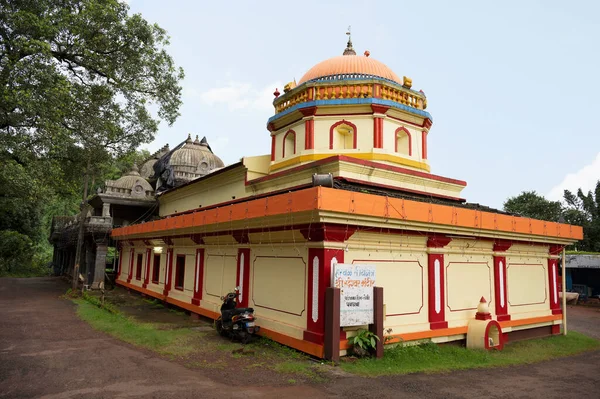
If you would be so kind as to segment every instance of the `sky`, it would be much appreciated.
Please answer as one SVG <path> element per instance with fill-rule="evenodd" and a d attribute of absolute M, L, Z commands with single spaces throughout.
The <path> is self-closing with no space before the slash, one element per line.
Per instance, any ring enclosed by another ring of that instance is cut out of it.
<path fill-rule="evenodd" d="M 228 165 L 243 157 L 270 153 L 270 140 L 265 121 L 274 114 L 272 91 L 295 79 L 299 80 L 306 71 L 319 62 L 342 53 L 347 40 L 346 29 L 352 25 L 352 40 L 358 55 L 369 49 L 372 57 L 386 64 L 399 75 L 412 78 L 414 89 L 426 92 L 433 125 L 428 136 L 428 155 L 432 173 L 468 181 L 462 196 L 469 201 L 500 208 L 505 200 L 522 192 L 534 190 L 552 200 L 560 200 L 564 189 L 592 190 L 600 176 L 600 51 L 600 2 L 594 1 L 349 1 L 237 1 L 129 0 L 130 13 L 141 13 L 145 19 L 166 29 L 170 37 L 168 51 L 185 72 L 181 115 L 171 127 L 162 123 L 155 141 L 141 147 L 154 151 L 168 142 L 172 147 L 187 138 L 187 134 L 206 136 L 214 152 Z"/>

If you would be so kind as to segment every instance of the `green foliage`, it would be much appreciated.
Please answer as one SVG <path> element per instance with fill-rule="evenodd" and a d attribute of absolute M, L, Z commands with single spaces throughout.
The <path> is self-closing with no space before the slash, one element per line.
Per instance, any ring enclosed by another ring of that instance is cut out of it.
<path fill-rule="evenodd" d="M 27 236 L 16 231 L 6 230 L 0 230 L 0 276 L 19 277 L 46 276 L 49 274 L 50 270 L 45 264 L 44 254 L 37 252 L 32 240 Z"/>
<path fill-rule="evenodd" d="M 106 301 L 102 302 L 101 299 L 95 296 L 91 295 L 86 292 L 83 292 L 82 298 L 89 303 L 101 309 L 103 309 L 109 312 L 110 313 L 116 314 L 120 313 L 118 309 L 113 305 L 110 303 Z"/>
<path fill-rule="evenodd" d="M 584 238 L 577 246 L 578 250 L 598 252 L 600 249 L 600 179 L 597 183 L 594 191 L 590 191 L 586 194 L 580 188 L 575 195 L 569 190 L 564 190 L 564 199 L 569 209 L 565 213 L 565 220 L 569 223 L 583 226 L 584 230 Z"/>
<path fill-rule="evenodd" d="M 562 204 L 558 201 L 550 201 L 539 195 L 534 191 L 524 192 L 517 196 L 507 199 L 504 204 L 504 210 L 517 215 L 530 218 L 557 222 L 560 218 L 562 214 Z"/>
<path fill-rule="evenodd" d="M 357 334 L 349 338 L 348 342 L 351 346 L 360 348 L 361 350 L 369 353 L 374 351 L 376 349 L 377 341 L 379 341 L 379 337 L 374 333 L 367 330 L 362 329 L 357 332 Z M 355 354 L 358 351 L 354 350 Z"/>
<path fill-rule="evenodd" d="M 181 81 L 183 74 L 165 50 L 168 40 L 166 32 L 157 25 L 148 23 L 138 14 L 129 15 L 126 3 L 115 0 L 0 0 L 0 163 L 4 166 L 0 171 L 0 230 L 12 230 L 28 236 L 46 258 L 50 252 L 47 241 L 52 215 L 72 215 L 78 211 L 85 173 L 90 176 L 89 192 L 93 192 L 107 178 L 114 178 L 150 154 L 135 151 L 136 147 L 153 139 L 160 119 L 172 124 L 177 117 L 181 101 Z"/>
<path fill-rule="evenodd" d="M 469 350 L 463 347 L 448 345 L 441 346 L 431 343 L 409 346 L 399 346 L 385 350 L 383 359 L 375 359 L 371 358 L 359 359 L 354 362 L 342 362 L 341 366 L 346 371 L 361 375 L 372 376 L 403 374 L 419 372 L 444 372 L 462 369 L 484 368 L 532 363 L 575 354 L 600 348 L 600 341 L 576 332 L 571 332 L 566 336 L 555 336 L 534 340 L 522 341 L 509 344 L 501 351 Z"/>
<path fill-rule="evenodd" d="M 178 115 L 181 93 L 179 82 L 183 77 L 183 71 L 177 68 L 164 48 L 168 43 L 167 33 L 155 24 L 150 24 L 138 14 L 129 15 L 127 4 L 114 0 L 28 0 L 18 1 L 0 0 L 0 94 L 3 100 L 0 104 L 0 129 L 20 143 L 26 141 L 38 148 L 60 150 L 59 144 L 86 146 L 86 142 L 102 137 L 95 145 L 103 144 L 114 151 L 121 147 L 130 149 L 151 139 L 157 128 L 157 121 L 151 116 L 148 106 L 154 101 L 159 117 L 172 124 Z"/>
<path fill-rule="evenodd" d="M 195 348 L 188 343 L 197 340 L 199 333 L 189 329 L 165 330 L 161 330 L 148 323 L 140 323 L 119 313 L 112 313 L 100 308 L 96 305 L 90 303 L 83 299 L 75 300 L 78 305 L 77 312 L 80 318 L 87 322 L 94 328 L 134 345 L 168 355 L 180 356 L 192 352 Z"/>
<path fill-rule="evenodd" d="M 600 181 L 598 181 L 594 191 L 590 191 L 586 194 L 580 188 L 575 194 L 568 190 L 564 190 L 564 198 L 565 206 L 558 201 L 550 201 L 539 195 L 535 191 L 524 192 L 517 196 L 509 198 L 504 204 L 505 211 L 529 218 L 559 222 L 582 226 L 584 230 L 584 239 L 575 245 L 576 250 L 596 252 L 600 251 Z"/>

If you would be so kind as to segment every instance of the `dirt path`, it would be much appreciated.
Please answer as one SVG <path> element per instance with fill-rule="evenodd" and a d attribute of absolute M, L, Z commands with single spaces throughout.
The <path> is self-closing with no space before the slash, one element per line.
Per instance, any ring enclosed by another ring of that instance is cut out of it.
<path fill-rule="evenodd" d="M 240 397 L 313 398 L 327 397 L 428 398 L 546 398 L 596 397 L 600 388 L 600 375 L 597 371 L 600 360 L 600 351 L 534 365 L 481 370 L 473 370 L 433 375 L 421 374 L 367 379 L 343 374 L 334 374 L 328 383 L 316 385 L 265 387 L 240 386 L 232 388 L 216 381 L 201 370 L 191 370 L 150 353 L 120 342 L 94 330 L 76 316 L 73 303 L 58 298 L 67 288 L 59 279 L 0 279 L 0 398 L 123 398 L 127 397 L 184 398 Z M 570 328 L 589 334 L 600 331 L 600 317 L 595 309 L 576 309 L 570 312 Z M 261 374 L 261 370 L 243 371 L 247 380 L 252 380 L 251 373 Z"/>
<path fill-rule="evenodd" d="M 67 288 L 61 281 L 54 279 L 0 279 L 0 398 L 115 398 L 119 397 L 162 398 L 272 397 L 276 398 L 300 396 L 324 397 L 314 387 L 248 387 L 231 389 L 226 385 L 217 383 L 195 371 L 120 342 L 94 330 L 76 316 L 73 303 L 58 298 Z"/>

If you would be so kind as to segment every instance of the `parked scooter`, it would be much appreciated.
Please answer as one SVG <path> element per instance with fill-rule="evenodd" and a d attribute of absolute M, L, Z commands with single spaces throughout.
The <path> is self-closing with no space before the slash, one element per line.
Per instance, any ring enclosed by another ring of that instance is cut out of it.
<path fill-rule="evenodd" d="M 237 303 L 236 299 L 239 294 L 239 287 L 236 287 L 234 291 L 221 298 L 224 302 L 221 306 L 221 316 L 215 322 L 215 326 L 218 333 L 222 336 L 226 336 L 240 341 L 244 344 L 248 343 L 251 339 L 253 335 L 259 331 L 260 327 L 255 325 L 254 308 L 236 308 Z"/>

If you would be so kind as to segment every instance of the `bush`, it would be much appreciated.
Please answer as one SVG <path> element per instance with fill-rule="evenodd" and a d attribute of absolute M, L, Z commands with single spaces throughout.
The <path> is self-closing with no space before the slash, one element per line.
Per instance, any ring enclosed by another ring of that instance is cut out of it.
<path fill-rule="evenodd" d="M 48 261 L 48 255 L 43 251 L 38 251 L 29 237 L 12 230 L 0 230 L 0 276 L 24 277 L 48 275 L 50 271 L 46 264 Z"/>
<path fill-rule="evenodd" d="M 349 338 L 348 341 L 352 347 L 352 351 L 356 356 L 361 357 L 367 356 L 373 353 L 376 349 L 377 341 L 379 341 L 379 337 L 374 333 L 364 329 L 358 331 L 356 335 Z"/>

